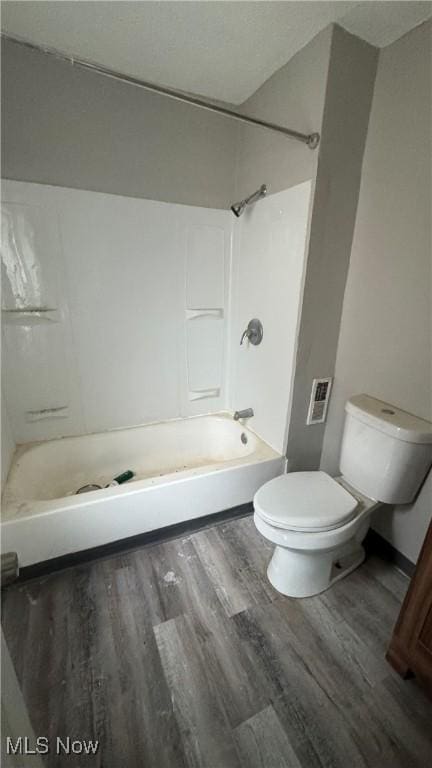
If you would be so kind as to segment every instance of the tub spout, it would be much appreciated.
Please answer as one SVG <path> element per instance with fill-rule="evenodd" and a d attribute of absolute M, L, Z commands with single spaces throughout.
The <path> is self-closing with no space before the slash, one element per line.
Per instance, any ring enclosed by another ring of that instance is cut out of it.
<path fill-rule="evenodd" d="M 253 417 L 254 416 L 254 412 L 252 408 L 248 408 L 243 410 L 237 411 L 236 410 L 233 417 L 235 421 L 236 420 Z"/>

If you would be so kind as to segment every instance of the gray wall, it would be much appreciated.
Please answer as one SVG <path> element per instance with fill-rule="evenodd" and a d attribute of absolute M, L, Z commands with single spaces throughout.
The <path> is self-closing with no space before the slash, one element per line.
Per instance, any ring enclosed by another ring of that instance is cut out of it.
<path fill-rule="evenodd" d="M 6 406 L 5 399 L 1 391 L 1 489 L 3 490 L 6 481 L 15 447 L 15 443 L 13 438 Z"/>
<path fill-rule="evenodd" d="M 305 426 L 313 377 L 333 376 L 334 372 L 343 298 L 348 269 L 359 190 L 362 160 L 365 144 L 377 62 L 377 49 L 335 25 L 333 30 L 325 98 L 325 103 L 313 209 L 310 228 L 310 240 L 298 344 L 291 417 L 289 426 L 287 456 L 290 470 L 313 470 L 319 467 L 325 425 Z"/>
<path fill-rule="evenodd" d="M 334 389 L 328 418 L 321 467 L 332 473 L 337 471 L 345 401 L 352 394 L 366 392 L 427 419 L 432 419 L 431 320 L 431 91 L 431 25 L 430 21 L 414 30 L 392 45 L 381 51 L 363 167 L 359 204 L 343 310 L 337 357 Z M 432 512 L 432 477 L 430 477 L 413 507 L 378 513 L 373 526 L 400 551 L 415 562 Z"/>
<path fill-rule="evenodd" d="M 318 35 L 260 87 L 253 96 L 242 105 L 242 112 L 281 124 L 305 134 L 321 130 L 333 27 L 329 26 Z M 315 177 L 318 159 L 318 151 L 312 151 L 303 144 L 273 132 L 242 125 L 238 132 L 237 167 L 237 177 L 236 181 L 237 197 L 244 197 L 263 183 L 267 183 L 270 195 Z"/>
<path fill-rule="evenodd" d="M 78 68 L 49 56 L 22 47 L 9 41 L 2 43 L 2 119 L 3 145 L 2 176 L 7 178 L 172 202 L 226 208 L 234 196 L 234 178 L 237 126 L 233 121 Z"/>
<path fill-rule="evenodd" d="M 358 197 L 362 161 L 376 70 L 377 50 L 339 27 L 331 26 L 323 31 L 265 83 L 243 106 L 243 110 L 306 132 L 318 131 L 322 134 L 319 151 L 311 151 L 305 146 L 270 133 L 243 128 L 239 131 L 236 186 L 238 197 L 248 193 L 262 183 L 267 183 L 270 194 L 310 179 L 315 180 L 315 195 L 311 220 L 303 303 L 299 335 L 287 453 L 290 470 L 315 469 L 319 466 L 325 425 L 305 426 L 312 379 L 318 376 L 333 376 L 334 370 L 341 313 Z"/>

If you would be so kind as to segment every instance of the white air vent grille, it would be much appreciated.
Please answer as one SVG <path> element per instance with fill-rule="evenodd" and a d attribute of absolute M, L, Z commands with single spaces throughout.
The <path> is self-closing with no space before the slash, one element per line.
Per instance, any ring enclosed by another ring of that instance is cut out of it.
<path fill-rule="evenodd" d="M 332 383 L 332 378 L 322 378 L 313 380 L 311 396 L 306 424 L 309 425 L 325 422 L 328 406 Z"/>

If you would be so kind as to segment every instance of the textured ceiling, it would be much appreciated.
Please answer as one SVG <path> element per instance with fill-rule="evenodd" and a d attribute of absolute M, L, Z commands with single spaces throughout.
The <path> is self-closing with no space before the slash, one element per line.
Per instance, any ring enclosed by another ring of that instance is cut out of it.
<path fill-rule="evenodd" d="M 236 104 L 242 103 L 269 77 L 329 23 L 336 21 L 353 33 L 378 46 L 387 45 L 430 16 L 432 6 L 431 2 L 359 2 L 338 0 L 334 2 L 281 2 L 263 1 L 187 2 L 163 0 L 159 2 L 130 2 L 126 0 L 87 2 L 83 0 L 51 2 L 2 2 L 2 30 L 12 34 L 153 82 Z"/>

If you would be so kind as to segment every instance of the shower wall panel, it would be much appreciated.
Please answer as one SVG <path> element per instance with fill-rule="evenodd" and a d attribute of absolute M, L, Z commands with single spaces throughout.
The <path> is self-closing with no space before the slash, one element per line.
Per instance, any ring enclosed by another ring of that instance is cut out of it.
<path fill-rule="evenodd" d="M 188 221 L 183 221 L 185 236 L 185 271 L 186 283 L 184 312 L 185 330 L 186 367 L 185 378 L 187 382 L 186 397 L 183 403 L 183 412 L 189 415 L 201 412 L 203 407 L 214 409 L 226 404 L 225 372 L 227 323 L 229 303 L 232 219 L 230 213 L 213 211 L 211 226 L 206 222 L 207 212 L 197 212 L 203 221 L 192 224 Z"/>
<path fill-rule="evenodd" d="M 233 298 L 230 377 L 231 389 L 230 402 L 233 409 L 253 408 L 255 415 L 249 425 L 278 452 L 284 453 L 291 400 L 299 320 L 303 289 L 312 183 L 308 181 L 268 197 L 249 208 L 234 225 Z M 260 318 L 265 332 L 260 346 L 253 346 L 246 341 L 240 346 L 241 336 L 251 318 Z"/>
<path fill-rule="evenodd" d="M 78 374 L 73 348 L 69 307 L 57 209 L 43 191 L 40 196 L 8 194 L 9 184 L 3 187 L 2 216 L 2 301 L 3 357 L 2 374 L 9 418 L 15 440 L 20 441 L 56 437 L 59 433 L 76 434 L 82 430 L 82 413 Z"/>
<path fill-rule="evenodd" d="M 229 212 L 7 180 L 3 185 L 3 211 L 7 227 L 2 250 L 5 395 L 15 441 L 22 442 L 123 427 L 222 409 L 225 405 L 225 356 L 232 220 Z M 217 309 L 216 315 L 186 318 L 195 310 Z M 191 384 L 193 391 L 202 390 L 198 399 L 190 398 Z M 187 324 L 194 330 L 186 334 Z"/>

